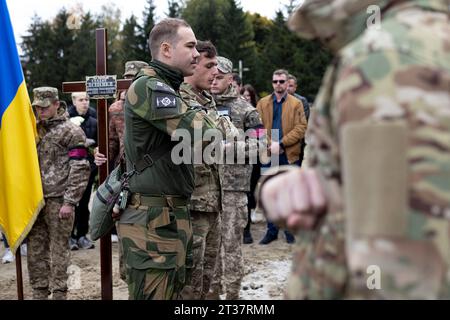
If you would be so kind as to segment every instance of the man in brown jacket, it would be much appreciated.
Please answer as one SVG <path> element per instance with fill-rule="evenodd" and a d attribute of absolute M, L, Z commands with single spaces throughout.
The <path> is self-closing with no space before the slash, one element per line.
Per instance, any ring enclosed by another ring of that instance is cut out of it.
<path fill-rule="evenodd" d="M 272 161 L 278 154 L 278 163 L 272 163 L 268 166 L 285 165 L 300 165 L 300 141 L 304 138 L 307 126 L 307 123 L 302 102 L 287 93 L 288 84 L 288 71 L 281 69 L 274 71 L 272 79 L 272 83 L 274 90 L 272 94 L 265 97 L 260 100 L 257 105 L 257 109 L 262 119 L 265 129 L 267 129 L 270 142 L 270 149 L 272 156 Z M 278 228 L 270 222 L 268 222 L 268 229 L 266 234 L 259 244 L 267 244 L 278 238 Z M 285 231 L 286 239 L 289 244 L 295 242 L 295 238 L 287 231 Z"/>

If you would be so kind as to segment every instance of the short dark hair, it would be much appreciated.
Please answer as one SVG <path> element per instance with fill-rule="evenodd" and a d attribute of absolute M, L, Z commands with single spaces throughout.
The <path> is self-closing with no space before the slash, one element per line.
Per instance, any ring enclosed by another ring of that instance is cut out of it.
<path fill-rule="evenodd" d="M 217 50 L 213 43 L 212 42 L 208 40 L 204 41 L 198 40 L 197 43 L 196 48 L 199 53 L 205 53 L 205 57 L 209 58 L 213 58 L 217 56 Z"/>
<path fill-rule="evenodd" d="M 295 84 L 297 84 L 297 79 L 294 75 L 290 74 L 289 74 L 287 78 L 289 80 L 294 80 Z"/>
<path fill-rule="evenodd" d="M 242 84 L 242 80 L 240 76 L 238 75 L 240 74 L 235 73 L 231 74 L 233 75 L 233 81 L 235 81 L 240 87 Z"/>
<path fill-rule="evenodd" d="M 275 70 L 273 73 L 273 75 L 284 75 L 286 76 L 286 80 L 289 76 L 289 74 L 287 70 L 283 69 L 277 69 L 279 70 Z"/>
<path fill-rule="evenodd" d="M 149 37 L 149 47 L 151 54 L 154 58 L 158 56 L 159 50 L 161 44 L 166 41 L 172 44 L 175 44 L 177 39 L 176 38 L 178 34 L 178 28 L 183 27 L 191 28 L 189 24 L 185 20 L 176 18 L 166 18 L 155 25 L 151 31 Z"/>

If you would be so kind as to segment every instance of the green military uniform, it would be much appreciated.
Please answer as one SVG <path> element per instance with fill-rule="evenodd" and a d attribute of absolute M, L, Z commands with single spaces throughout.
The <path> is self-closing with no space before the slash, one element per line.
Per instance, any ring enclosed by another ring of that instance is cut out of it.
<path fill-rule="evenodd" d="M 170 151 L 171 137 L 180 129 L 187 130 L 192 138 L 195 130 L 206 130 L 216 128 L 203 111 L 191 109 L 183 102 L 177 91 L 184 78 L 181 73 L 158 61 L 152 61 L 149 68 L 141 70 L 128 91 L 125 106 L 125 151 L 127 163 L 127 170 L 140 169 L 144 163 L 144 169 L 129 180 L 129 187 L 132 195 L 130 203 L 120 218 L 118 231 L 123 242 L 124 260 L 126 265 L 130 299 L 176 299 L 186 282 L 186 269 L 192 267 L 192 231 L 188 207 L 189 199 L 194 189 L 194 170 L 191 164 L 173 164 Z M 198 144 L 202 141 L 192 141 Z"/>
<path fill-rule="evenodd" d="M 322 175 L 329 202 L 328 211 L 315 230 L 301 233 L 300 247 L 294 259 L 293 272 L 288 282 L 287 298 L 295 299 L 367 298 L 400 299 L 427 299 L 450 298 L 450 139 L 450 93 L 450 29 L 448 21 L 448 3 L 444 1 L 372 1 L 350 0 L 322 3 L 318 1 L 306 0 L 290 20 L 290 27 L 304 37 L 322 39 L 335 51 L 336 59 L 327 72 L 310 121 L 311 163 Z M 370 16 L 365 9 L 375 3 L 382 13 L 381 25 L 368 29 L 366 23 Z"/>

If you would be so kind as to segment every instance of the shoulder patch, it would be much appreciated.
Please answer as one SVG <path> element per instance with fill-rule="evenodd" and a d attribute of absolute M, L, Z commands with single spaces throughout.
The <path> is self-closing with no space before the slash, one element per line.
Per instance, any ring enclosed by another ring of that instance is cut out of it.
<path fill-rule="evenodd" d="M 177 101 L 176 96 L 172 95 L 165 94 L 158 92 L 154 92 L 155 105 L 157 109 L 164 108 L 176 108 L 177 106 Z"/>
<path fill-rule="evenodd" d="M 154 91 L 161 92 L 170 93 L 174 95 L 176 95 L 176 93 L 174 89 L 172 88 L 167 84 L 158 79 L 152 77 L 148 83 L 149 87 Z"/>

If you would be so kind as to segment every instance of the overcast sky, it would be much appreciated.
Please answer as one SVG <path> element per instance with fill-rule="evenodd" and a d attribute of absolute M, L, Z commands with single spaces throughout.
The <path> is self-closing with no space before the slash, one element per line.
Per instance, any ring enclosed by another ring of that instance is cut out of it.
<path fill-rule="evenodd" d="M 65 0 L 57 1 L 53 0 L 6 0 L 10 14 L 15 34 L 16 42 L 21 42 L 21 36 L 25 35 L 28 28 L 31 23 L 31 18 L 36 14 L 44 20 L 54 17 L 62 7 L 70 10 L 80 3 L 84 10 L 94 13 L 100 13 L 100 9 L 102 5 L 114 3 L 121 11 L 123 21 L 133 13 L 137 17 L 141 19 L 143 10 L 146 4 L 146 0 Z M 241 5 L 245 11 L 256 12 L 269 18 L 273 18 L 277 9 L 284 8 L 284 5 L 289 3 L 289 0 L 241 0 Z M 155 0 L 156 8 L 156 18 L 160 19 L 166 16 L 167 8 L 167 0 Z"/>

